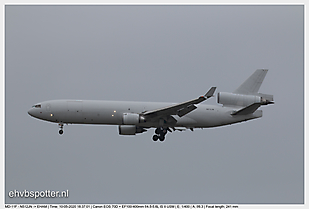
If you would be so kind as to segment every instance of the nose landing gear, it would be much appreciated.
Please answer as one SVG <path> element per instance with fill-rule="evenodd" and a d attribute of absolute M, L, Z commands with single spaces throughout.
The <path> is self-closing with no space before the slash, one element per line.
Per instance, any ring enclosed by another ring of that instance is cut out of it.
<path fill-rule="evenodd" d="M 59 132 L 60 135 L 62 135 L 64 131 L 63 130 L 63 123 L 59 123 L 58 125 L 60 129 Z"/>

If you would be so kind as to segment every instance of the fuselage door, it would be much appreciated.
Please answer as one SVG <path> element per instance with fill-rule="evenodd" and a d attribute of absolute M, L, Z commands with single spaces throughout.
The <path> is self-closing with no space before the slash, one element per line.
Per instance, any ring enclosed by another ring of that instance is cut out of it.
<path fill-rule="evenodd" d="M 51 105 L 52 104 L 48 103 L 46 105 L 46 111 L 49 112 L 51 111 Z"/>

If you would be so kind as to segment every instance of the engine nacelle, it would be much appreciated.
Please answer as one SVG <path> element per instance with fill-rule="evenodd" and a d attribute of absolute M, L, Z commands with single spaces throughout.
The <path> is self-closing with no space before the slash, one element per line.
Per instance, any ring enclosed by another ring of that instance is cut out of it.
<path fill-rule="evenodd" d="M 219 92 L 218 94 L 217 101 L 219 104 L 235 106 L 246 106 L 250 105 L 254 103 L 260 103 L 262 102 L 262 98 L 260 96 L 250 95 L 235 94 L 233 93 Z"/>
<path fill-rule="evenodd" d="M 145 122 L 145 118 L 136 113 L 125 113 L 123 114 L 122 123 L 125 125 L 136 125 L 140 123 Z"/>
<path fill-rule="evenodd" d="M 119 125 L 119 135 L 134 135 L 138 133 L 142 133 L 146 131 L 146 129 L 139 127 L 134 126 L 136 125 Z"/>

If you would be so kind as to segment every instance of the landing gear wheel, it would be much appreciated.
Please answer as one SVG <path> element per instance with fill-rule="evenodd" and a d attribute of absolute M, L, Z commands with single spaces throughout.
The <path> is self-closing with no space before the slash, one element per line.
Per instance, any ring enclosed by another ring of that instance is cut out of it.
<path fill-rule="evenodd" d="M 155 133 L 159 135 L 162 131 L 161 132 L 160 128 L 157 128 L 155 131 Z"/>
<path fill-rule="evenodd" d="M 155 135 L 153 135 L 153 141 L 157 141 L 159 139 L 162 143 L 165 139 L 165 135 L 166 135 L 168 130 L 170 131 L 168 127 L 159 127 L 155 129 Z"/>
<path fill-rule="evenodd" d="M 158 136 L 157 135 L 153 135 L 152 139 L 153 137 L 153 141 L 157 141 L 158 140 Z"/>
<path fill-rule="evenodd" d="M 59 132 L 60 135 L 64 134 L 63 133 L 63 123 L 59 123 L 58 125 L 60 129 Z"/>

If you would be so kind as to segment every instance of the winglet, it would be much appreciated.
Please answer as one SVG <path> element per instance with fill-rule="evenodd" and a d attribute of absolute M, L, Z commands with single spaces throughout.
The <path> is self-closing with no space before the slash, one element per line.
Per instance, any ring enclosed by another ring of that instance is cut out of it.
<path fill-rule="evenodd" d="M 212 97 L 216 89 L 216 87 L 211 87 L 211 88 L 205 95 L 206 98 Z"/>

